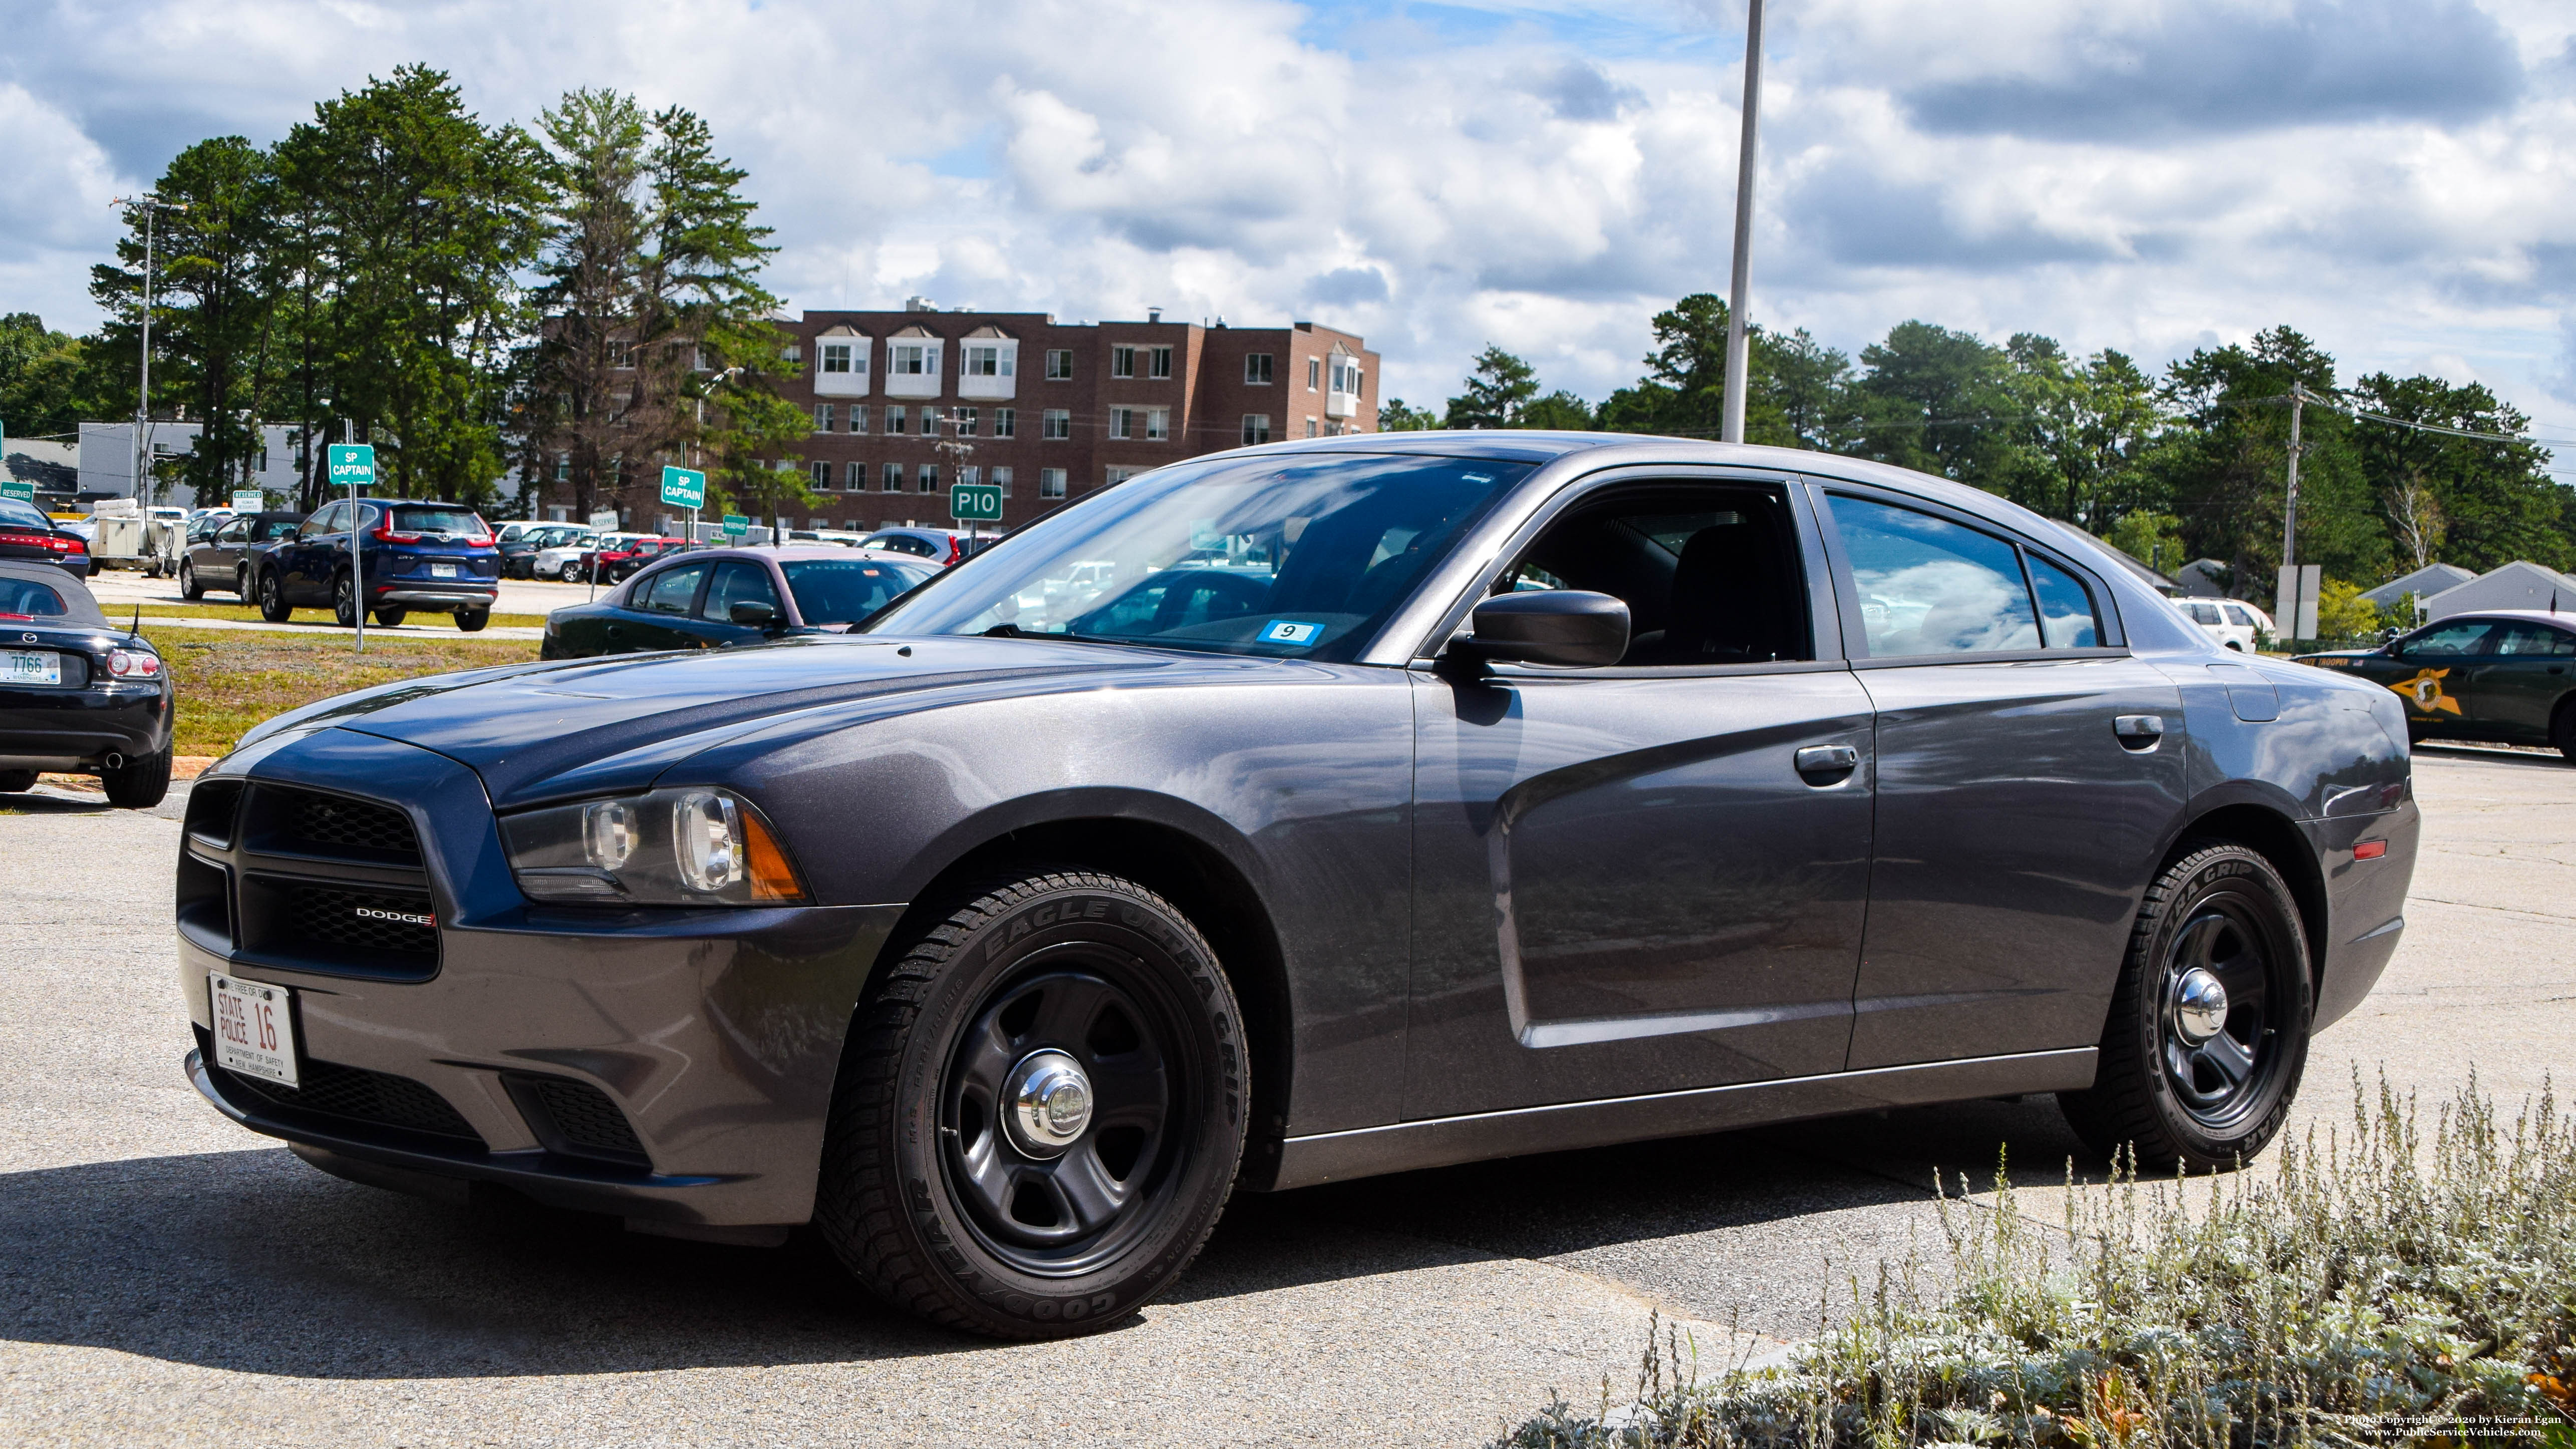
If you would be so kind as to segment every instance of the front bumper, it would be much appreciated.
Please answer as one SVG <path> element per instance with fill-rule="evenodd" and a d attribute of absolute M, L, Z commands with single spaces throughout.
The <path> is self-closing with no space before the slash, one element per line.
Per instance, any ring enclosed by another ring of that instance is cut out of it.
<path fill-rule="evenodd" d="M 582 910 L 531 906 L 515 889 L 478 778 L 445 757 L 379 738 L 325 729 L 214 778 L 261 788 L 335 791 L 394 806 L 411 818 L 421 844 L 438 947 L 429 968 L 373 969 L 364 957 L 324 962 L 303 936 L 262 930 L 263 901 L 320 866 L 243 834 L 218 842 L 191 820 L 182 865 L 178 983 L 201 1042 L 185 1068 L 198 1091 L 231 1120 L 319 1155 L 452 1181 L 501 1183 L 548 1203 L 682 1228 L 798 1224 L 810 1219 L 832 1086 L 857 995 L 902 910 L 897 905 L 750 910 Z M 205 1060 L 210 971 L 291 987 L 300 1057 L 314 1080 L 376 1073 L 424 1089 L 453 1110 L 452 1130 L 425 1133 L 381 1113 L 303 1110 Z M 613 1160 L 565 1141 L 561 1126 L 528 1105 L 530 1083 L 553 1081 L 595 1092 L 630 1125 L 642 1160 Z"/>

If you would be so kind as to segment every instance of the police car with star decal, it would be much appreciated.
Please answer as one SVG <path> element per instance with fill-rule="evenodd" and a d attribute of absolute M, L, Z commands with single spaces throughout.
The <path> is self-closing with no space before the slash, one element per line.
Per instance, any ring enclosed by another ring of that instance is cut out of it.
<path fill-rule="evenodd" d="M 2377 650 L 2329 652 L 2296 656 L 2298 662 L 2343 671 L 2385 686 L 2406 701 L 2407 727 L 2412 738 L 2552 746 L 2576 763 L 2576 613 L 2498 610 L 2450 616 L 2406 634 Z"/>

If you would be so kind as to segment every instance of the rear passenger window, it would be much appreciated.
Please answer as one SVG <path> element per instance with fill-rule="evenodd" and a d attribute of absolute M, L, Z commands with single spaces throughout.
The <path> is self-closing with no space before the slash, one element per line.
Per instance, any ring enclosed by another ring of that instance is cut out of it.
<path fill-rule="evenodd" d="M 2001 539 L 1918 511 L 1835 494 L 1829 504 L 1859 599 L 1868 651 L 1875 658 L 2037 649 L 2043 646 L 2015 547 Z"/>
<path fill-rule="evenodd" d="M 2491 650 L 2498 656 L 2522 656 L 2567 657 L 2576 654 L 2576 635 L 2545 625 L 2517 623 L 2503 626 Z"/>
<path fill-rule="evenodd" d="M 2044 648 L 2098 648 L 2103 637 L 2097 608 L 2087 587 L 2071 573 L 2035 555 L 2027 556 L 2040 611 Z"/>
<path fill-rule="evenodd" d="M 707 570 L 705 565 L 688 565 L 669 569 L 653 576 L 648 582 L 636 606 L 643 612 L 685 615 L 689 612 L 700 582 Z"/>

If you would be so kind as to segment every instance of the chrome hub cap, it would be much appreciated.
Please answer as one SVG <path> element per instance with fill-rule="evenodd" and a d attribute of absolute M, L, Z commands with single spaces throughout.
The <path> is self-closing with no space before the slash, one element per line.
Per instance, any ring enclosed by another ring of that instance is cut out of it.
<path fill-rule="evenodd" d="M 2229 1005 L 2226 989 L 2216 976 L 2206 969 L 2194 967 L 2180 976 L 2174 988 L 2173 1009 L 2176 1028 L 2185 1039 L 2194 1043 L 2206 1042 L 2220 1033 L 2227 1020 Z"/>
<path fill-rule="evenodd" d="M 1057 1156 L 1073 1144 L 1090 1124 L 1094 1101 L 1091 1084 L 1081 1065 L 1068 1053 L 1052 1049 L 1033 1052 L 1012 1069 L 1004 1096 L 1009 1105 L 1008 1129 L 1016 1147 L 1029 1156 L 1043 1158 Z"/>

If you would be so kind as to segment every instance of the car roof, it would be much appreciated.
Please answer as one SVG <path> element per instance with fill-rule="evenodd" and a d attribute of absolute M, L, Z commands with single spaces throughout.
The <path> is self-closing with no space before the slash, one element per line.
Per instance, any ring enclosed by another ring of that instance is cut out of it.
<path fill-rule="evenodd" d="M 884 552 L 862 553 L 843 546 L 830 544 L 803 544 L 778 547 L 753 546 L 701 548 L 693 549 L 685 556 L 691 562 L 728 559 L 774 560 L 778 562 L 815 561 L 851 561 L 874 562 L 889 559 L 925 566 L 927 562 L 912 555 Z"/>
<path fill-rule="evenodd" d="M 2515 609 L 2479 609 L 2454 614 L 2418 627 L 2429 628 L 2465 622 L 2530 622 L 2551 624 L 2563 629 L 2576 630 L 2576 612 Z"/>
<path fill-rule="evenodd" d="M 67 611 L 66 621 L 104 627 L 106 621 L 100 605 L 84 581 L 61 566 L 48 561 L 0 560 L 0 578 L 14 578 L 38 582 L 62 594 Z"/>

